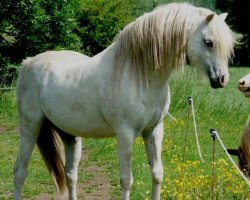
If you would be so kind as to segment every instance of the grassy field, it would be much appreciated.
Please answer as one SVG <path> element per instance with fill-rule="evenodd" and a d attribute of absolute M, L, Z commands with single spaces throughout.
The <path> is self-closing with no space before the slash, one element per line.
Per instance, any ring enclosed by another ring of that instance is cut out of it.
<path fill-rule="evenodd" d="M 212 141 L 209 130 L 214 127 L 218 132 L 225 145 L 233 148 L 238 146 L 241 134 L 246 120 L 250 112 L 250 101 L 243 96 L 237 89 L 237 81 L 243 76 L 249 72 L 249 68 L 241 68 L 230 68 L 230 80 L 227 86 L 223 89 L 213 90 L 205 78 L 200 78 L 200 74 L 194 69 L 187 68 L 181 75 L 176 74 L 171 77 L 170 84 L 172 99 L 170 112 L 174 119 L 167 116 L 164 122 L 165 126 L 165 131 L 162 155 L 165 170 L 164 179 L 162 190 L 162 199 L 221 199 L 250 199 L 250 189 L 237 173 L 231 164 L 217 141 L 215 141 L 215 151 L 212 151 Z M 14 91 L 0 92 L 0 144 L 1 148 L 0 157 L 0 199 L 12 199 L 13 183 L 13 175 L 12 170 L 17 152 L 18 144 L 17 116 L 16 112 L 15 95 Z M 90 161 L 100 167 L 105 166 L 106 172 L 110 178 L 113 194 L 116 199 L 120 199 L 119 172 L 118 161 L 116 151 L 116 144 L 114 139 L 85 139 L 84 142 L 85 149 L 91 150 Z M 148 163 L 146 158 L 142 139 L 138 138 L 135 143 L 133 157 L 133 165 L 134 183 L 131 194 L 131 199 L 140 200 L 150 199 L 151 179 Z M 29 169 L 29 175 L 25 184 L 22 198 L 27 199 L 42 193 L 53 194 L 54 190 L 51 180 L 40 156 L 35 148 Z M 201 162 L 198 155 L 191 117 L 188 124 L 187 139 L 184 156 L 184 148 L 187 124 L 187 116 L 189 109 L 187 101 L 188 95 L 193 97 L 196 114 L 197 127 L 199 134 L 201 149 L 205 162 Z M 79 172 L 79 182 L 83 181 L 86 177 L 80 167 Z M 212 176 L 212 158 L 214 154 L 214 176 Z"/>

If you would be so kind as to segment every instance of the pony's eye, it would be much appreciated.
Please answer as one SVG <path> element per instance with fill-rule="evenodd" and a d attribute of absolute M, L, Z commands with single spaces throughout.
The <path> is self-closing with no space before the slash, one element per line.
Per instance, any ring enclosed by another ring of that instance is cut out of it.
<path fill-rule="evenodd" d="M 205 42 L 206 47 L 211 48 L 213 47 L 213 42 L 212 41 L 208 39 L 204 39 L 204 44 Z"/>

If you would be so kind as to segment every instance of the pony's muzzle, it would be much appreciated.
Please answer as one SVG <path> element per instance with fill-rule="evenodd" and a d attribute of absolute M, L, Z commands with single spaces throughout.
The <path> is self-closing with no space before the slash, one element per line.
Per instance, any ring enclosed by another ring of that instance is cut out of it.
<path fill-rule="evenodd" d="M 245 77 L 243 78 L 238 81 L 238 88 L 240 91 L 244 93 L 245 97 L 250 97 L 250 84 L 248 80 L 249 78 L 247 77 Z"/>

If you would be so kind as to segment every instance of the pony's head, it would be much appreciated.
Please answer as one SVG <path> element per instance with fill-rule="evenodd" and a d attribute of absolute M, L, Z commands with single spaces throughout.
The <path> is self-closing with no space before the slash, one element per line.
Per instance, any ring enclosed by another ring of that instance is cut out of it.
<path fill-rule="evenodd" d="M 210 14 L 206 15 L 203 21 L 199 24 L 194 32 L 190 36 L 188 40 L 187 47 L 187 54 L 191 62 L 195 65 L 199 66 L 204 73 L 208 76 L 212 88 L 219 88 L 224 87 L 227 83 L 229 78 L 228 67 L 228 62 L 233 54 L 233 48 L 235 41 L 231 31 L 225 22 L 225 19 L 227 15 L 226 13 L 219 15 L 211 12 Z"/>
<path fill-rule="evenodd" d="M 249 116 L 243 132 L 241 139 L 240 145 L 238 149 L 229 149 L 227 150 L 229 154 L 234 155 L 238 157 L 239 167 L 240 169 L 245 175 L 250 177 L 250 118 Z"/>
<path fill-rule="evenodd" d="M 133 70 L 132 74 L 136 77 L 142 77 L 148 84 L 150 75 L 158 72 L 164 77 L 168 77 L 174 69 L 177 69 L 185 65 L 186 57 L 188 57 L 192 64 L 199 66 L 202 70 L 209 78 L 213 88 L 224 87 L 228 80 L 228 61 L 231 57 L 233 53 L 233 47 L 235 41 L 231 31 L 224 21 L 226 16 L 225 14 L 217 15 L 208 9 L 195 7 L 186 3 L 171 3 L 157 8 L 153 11 L 145 14 L 126 26 L 116 38 L 116 51 L 114 59 L 114 64 L 118 72 L 123 70 L 126 64 Z"/>
<path fill-rule="evenodd" d="M 242 78 L 238 81 L 238 89 L 242 92 L 244 93 L 245 97 L 250 97 L 250 74 L 248 74 Z"/>

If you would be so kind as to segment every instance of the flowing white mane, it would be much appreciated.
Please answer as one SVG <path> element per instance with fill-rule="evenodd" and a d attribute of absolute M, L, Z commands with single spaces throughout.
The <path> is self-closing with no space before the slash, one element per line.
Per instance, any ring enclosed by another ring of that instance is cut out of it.
<path fill-rule="evenodd" d="M 186 47 L 189 36 L 197 27 L 212 11 L 202 8 L 195 7 L 186 3 L 172 3 L 167 5 L 158 7 L 154 11 L 147 13 L 140 17 L 135 21 L 127 25 L 121 33 L 117 36 L 116 43 L 117 47 L 114 62 L 116 67 L 117 73 L 121 73 L 125 63 L 128 62 L 132 68 L 133 74 L 137 74 L 138 78 L 142 78 L 148 83 L 149 74 L 154 70 L 155 70 L 165 75 L 170 73 L 173 69 L 182 67 L 185 63 L 186 57 Z M 230 30 L 224 22 L 216 22 L 211 24 L 213 27 L 215 41 L 218 41 L 216 47 L 219 52 L 220 57 L 227 60 L 231 55 L 233 51 L 233 38 Z"/>

